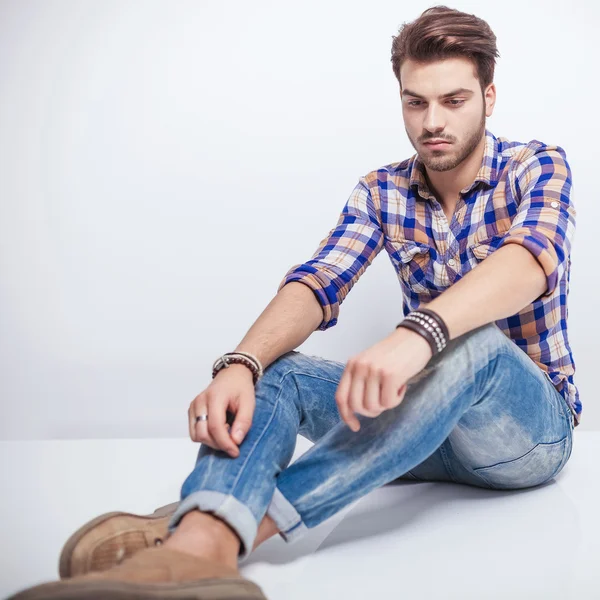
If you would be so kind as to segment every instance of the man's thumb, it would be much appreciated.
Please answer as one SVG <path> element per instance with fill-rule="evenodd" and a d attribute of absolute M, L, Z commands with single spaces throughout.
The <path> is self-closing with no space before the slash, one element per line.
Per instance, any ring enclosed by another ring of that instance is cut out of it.
<path fill-rule="evenodd" d="M 237 414 L 231 429 L 231 434 L 232 438 L 237 444 L 241 443 L 250 428 L 252 417 L 252 410 L 244 409 L 240 407 Z"/>
<path fill-rule="evenodd" d="M 245 429 L 240 425 L 236 421 L 233 426 L 232 429 L 233 432 L 232 435 L 233 440 L 239 445 L 244 438 L 245 434 Z"/>

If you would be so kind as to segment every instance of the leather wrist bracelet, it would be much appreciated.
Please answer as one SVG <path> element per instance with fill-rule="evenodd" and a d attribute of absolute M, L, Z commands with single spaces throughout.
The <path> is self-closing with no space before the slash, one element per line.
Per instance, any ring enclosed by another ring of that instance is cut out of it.
<path fill-rule="evenodd" d="M 436 313 L 429 309 L 418 309 L 410 312 L 405 318 L 397 327 L 406 327 L 420 334 L 428 341 L 434 355 L 440 353 L 446 346 L 449 340 L 448 328 L 442 318 Z"/>
<path fill-rule="evenodd" d="M 421 308 L 416 311 L 412 311 L 415 313 L 423 313 L 427 317 L 432 318 L 441 329 L 447 343 L 450 339 L 449 332 L 446 324 L 442 318 L 437 313 L 430 309 L 425 308 Z"/>

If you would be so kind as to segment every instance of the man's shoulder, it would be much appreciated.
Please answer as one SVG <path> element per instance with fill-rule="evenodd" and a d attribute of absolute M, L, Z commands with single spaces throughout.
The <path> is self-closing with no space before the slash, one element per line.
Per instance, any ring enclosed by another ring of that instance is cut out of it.
<path fill-rule="evenodd" d="M 386 180 L 390 177 L 394 177 L 397 185 L 403 178 L 409 181 L 414 163 L 416 158 L 416 154 L 409 158 L 399 161 L 388 163 L 368 171 L 362 178 L 367 183 L 371 185 L 384 182 Z"/>
<path fill-rule="evenodd" d="M 528 168 L 541 162 L 561 162 L 566 160 L 566 153 L 564 149 L 557 144 L 544 142 L 537 139 L 532 139 L 527 142 L 515 141 L 502 137 L 497 138 L 498 146 L 499 162 L 505 168 L 522 172 Z"/>

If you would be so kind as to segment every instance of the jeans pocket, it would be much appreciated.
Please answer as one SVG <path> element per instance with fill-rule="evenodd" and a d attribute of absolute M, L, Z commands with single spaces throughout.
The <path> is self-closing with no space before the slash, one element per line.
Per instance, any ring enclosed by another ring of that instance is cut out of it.
<path fill-rule="evenodd" d="M 539 443 L 524 455 L 513 460 L 507 461 L 484 467 L 474 468 L 474 472 L 485 481 L 494 489 L 517 489 L 537 486 L 553 478 L 562 468 L 568 458 L 567 451 L 570 455 L 570 436 L 569 434 L 561 440 L 549 443 Z"/>

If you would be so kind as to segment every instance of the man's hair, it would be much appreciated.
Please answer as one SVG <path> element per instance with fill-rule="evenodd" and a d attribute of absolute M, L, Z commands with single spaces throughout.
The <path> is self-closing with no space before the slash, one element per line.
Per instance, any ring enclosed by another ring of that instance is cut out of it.
<path fill-rule="evenodd" d="M 401 89 L 400 69 L 404 61 L 410 59 L 416 62 L 427 63 L 449 58 L 462 57 L 469 59 L 474 63 L 482 92 L 493 81 L 495 64 L 495 58 L 500 56 L 496 46 L 496 37 L 487 22 L 473 15 L 441 5 L 426 9 L 417 19 L 410 23 L 402 23 L 397 36 L 393 36 L 391 57 L 392 67 Z"/>

